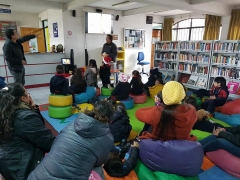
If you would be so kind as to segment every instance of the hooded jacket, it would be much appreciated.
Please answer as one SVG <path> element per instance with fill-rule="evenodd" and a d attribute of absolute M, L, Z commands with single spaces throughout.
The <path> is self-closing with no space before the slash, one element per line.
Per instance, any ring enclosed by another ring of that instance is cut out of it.
<path fill-rule="evenodd" d="M 39 113 L 27 108 L 23 108 L 15 111 L 14 118 L 13 116 L 14 122 L 14 132 L 10 141 L 0 144 L 0 172 L 6 180 L 26 180 L 28 176 L 31 172 L 44 157 L 45 153 L 49 152 L 53 142 L 54 142 L 55 138 L 49 129 L 46 128 L 43 122 L 43 120 Z"/>
<path fill-rule="evenodd" d="M 57 74 L 51 78 L 50 83 L 50 90 L 51 94 L 54 94 L 67 95 L 68 91 L 69 83 L 68 79 L 65 78 L 65 74 L 59 74 L 55 73 Z"/>
<path fill-rule="evenodd" d="M 109 125 L 101 122 L 93 118 L 88 116 L 83 113 L 80 113 L 77 119 L 71 122 L 68 126 L 64 128 L 58 136 L 52 147 L 50 152 L 29 176 L 28 180 L 83 180 L 88 180 L 91 173 L 94 167 L 98 167 L 103 165 L 106 161 L 109 153 L 112 148 L 114 148 L 113 138 L 110 132 Z"/>
<path fill-rule="evenodd" d="M 197 120 L 197 115 L 196 110 L 194 106 L 187 104 L 189 105 L 179 105 L 175 110 L 175 134 L 176 135 L 172 134 L 172 130 L 169 130 L 168 137 L 160 140 L 175 140 L 173 139 L 180 140 L 196 140 L 196 137 L 189 136 L 193 126 Z M 158 129 L 158 125 L 160 121 L 164 107 L 162 106 L 153 106 L 155 107 L 141 108 L 136 111 L 136 115 L 137 119 L 152 126 L 152 131 L 150 132 L 143 132 L 142 136 L 139 138 L 146 139 L 158 139 L 158 133 L 159 135 Z"/>
<path fill-rule="evenodd" d="M 111 95 L 116 97 L 116 100 L 125 100 L 129 98 L 129 96 L 131 89 L 130 83 L 126 82 L 119 82 L 116 86 L 114 90 L 112 91 Z"/>
<path fill-rule="evenodd" d="M 132 129 L 132 127 L 130 123 L 128 115 L 125 114 L 117 111 L 116 110 L 111 118 L 110 117 L 111 123 L 109 123 L 109 127 L 112 135 L 113 135 L 114 138 L 114 142 L 118 142 L 122 140 L 123 139 L 127 139 Z"/>

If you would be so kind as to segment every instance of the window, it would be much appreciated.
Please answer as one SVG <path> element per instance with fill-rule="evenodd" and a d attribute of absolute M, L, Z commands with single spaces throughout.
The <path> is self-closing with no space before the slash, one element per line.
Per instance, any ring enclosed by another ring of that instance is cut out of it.
<path fill-rule="evenodd" d="M 175 41 L 179 41 L 198 40 L 202 40 L 203 38 L 204 31 L 205 19 L 189 19 L 181 21 L 173 25 L 172 32 L 172 40 Z"/>

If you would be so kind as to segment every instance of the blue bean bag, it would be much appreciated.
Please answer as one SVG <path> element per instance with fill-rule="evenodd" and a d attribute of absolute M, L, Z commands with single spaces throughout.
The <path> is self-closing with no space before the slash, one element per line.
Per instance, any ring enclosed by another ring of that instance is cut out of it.
<path fill-rule="evenodd" d="M 240 125 L 240 114 L 236 114 L 228 115 L 220 113 L 215 113 L 214 118 L 218 119 L 232 126 L 236 126 Z"/>
<path fill-rule="evenodd" d="M 134 101 L 132 97 L 130 97 L 126 100 L 122 100 L 119 102 L 121 102 L 126 106 L 124 107 L 128 110 L 133 108 L 134 106 Z"/>
<path fill-rule="evenodd" d="M 94 87 L 90 87 L 90 86 L 86 88 L 86 92 L 80 94 L 76 94 L 75 97 L 75 103 L 78 104 L 86 103 L 88 100 L 96 95 L 96 88 Z"/>
<path fill-rule="evenodd" d="M 173 140 L 165 141 L 157 140 L 155 141 L 151 139 L 145 139 L 140 141 L 140 149 L 139 147 L 140 154 L 140 158 L 144 165 L 153 171 L 160 171 L 168 173 L 175 174 L 183 176 L 194 176 L 198 175 L 201 169 L 202 164 L 204 155 L 202 147 L 200 143 L 194 141 L 180 140 Z"/>

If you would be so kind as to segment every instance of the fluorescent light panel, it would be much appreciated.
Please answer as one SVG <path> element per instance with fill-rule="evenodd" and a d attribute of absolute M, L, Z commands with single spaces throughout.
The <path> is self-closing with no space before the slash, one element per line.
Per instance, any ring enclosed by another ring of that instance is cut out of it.
<path fill-rule="evenodd" d="M 134 4 L 136 4 L 136 2 L 125 1 L 120 3 L 114 4 L 113 3 L 112 7 L 119 7 L 128 6 Z"/>

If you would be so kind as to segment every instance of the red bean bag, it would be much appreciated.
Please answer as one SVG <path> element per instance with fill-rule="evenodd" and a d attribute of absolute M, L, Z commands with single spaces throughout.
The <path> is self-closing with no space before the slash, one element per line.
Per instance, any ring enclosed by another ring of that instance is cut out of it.
<path fill-rule="evenodd" d="M 222 114 L 232 115 L 233 114 L 240 114 L 240 99 L 235 99 L 235 100 L 228 102 L 222 106 L 221 111 Z"/>
<path fill-rule="evenodd" d="M 207 156 L 214 164 L 222 169 L 228 173 L 239 178 L 240 178 L 240 158 L 237 157 L 224 150 L 221 149 L 216 151 L 211 152 L 207 152 L 206 154 Z"/>
<path fill-rule="evenodd" d="M 134 104 L 142 104 L 146 102 L 147 97 L 145 93 L 142 94 L 138 95 L 136 95 L 130 94 L 130 95 L 133 99 L 134 100 Z"/>
<path fill-rule="evenodd" d="M 101 89 L 100 88 L 96 88 L 96 96 L 100 96 L 101 92 Z"/>

